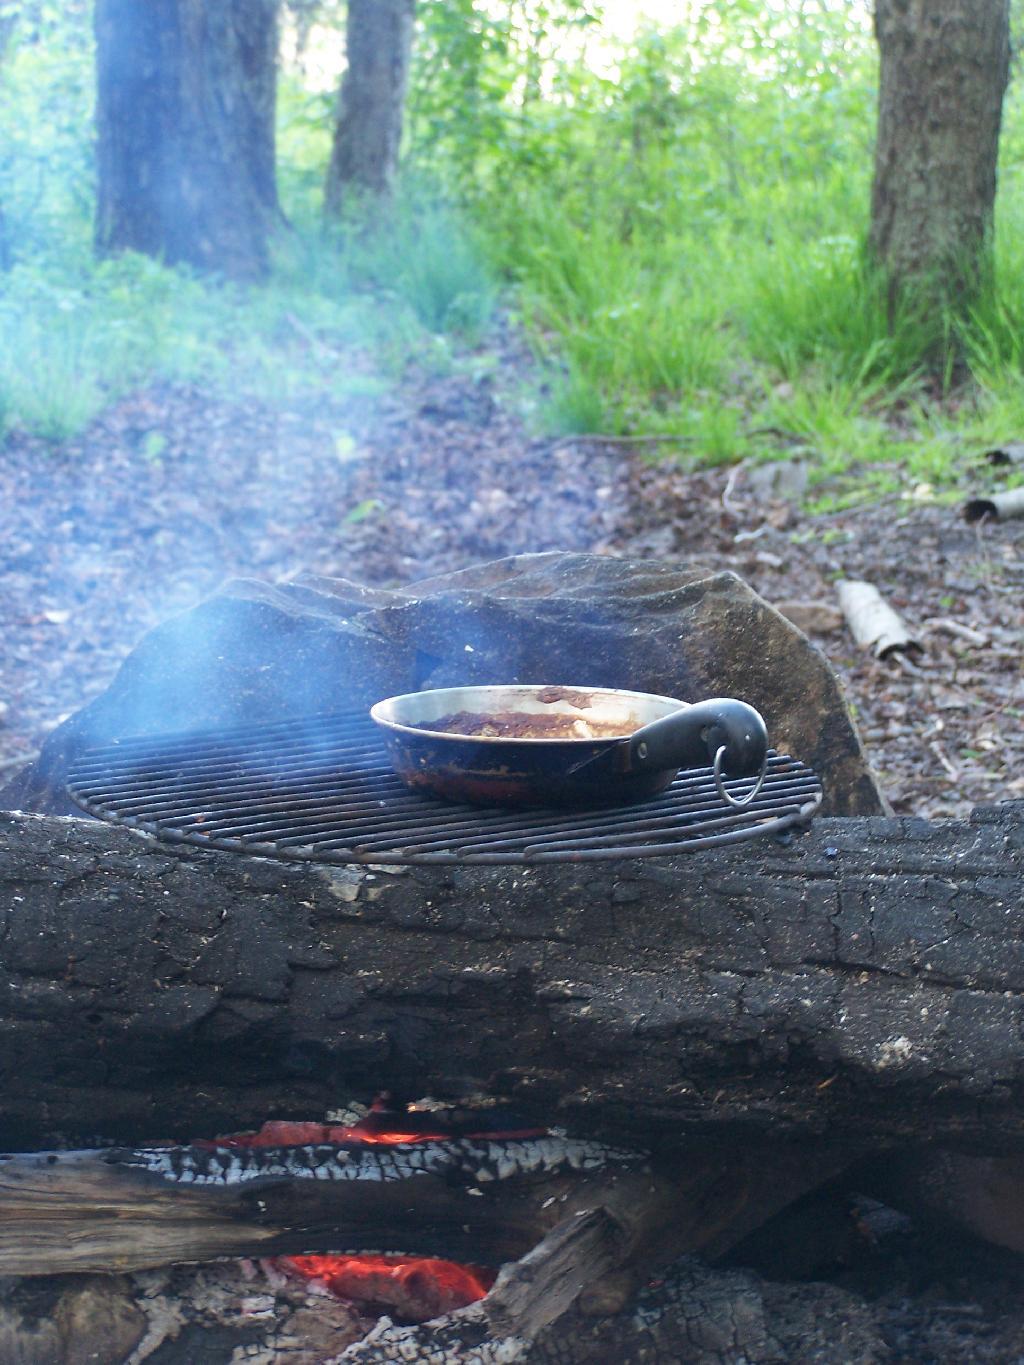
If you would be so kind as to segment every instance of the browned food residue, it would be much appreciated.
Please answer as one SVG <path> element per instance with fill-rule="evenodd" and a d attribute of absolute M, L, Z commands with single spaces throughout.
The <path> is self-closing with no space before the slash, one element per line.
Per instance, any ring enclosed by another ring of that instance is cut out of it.
<path fill-rule="evenodd" d="M 561 686 L 548 686 L 536 694 L 536 699 L 543 704 L 553 704 L 560 701 L 564 701 L 578 709 L 589 709 L 595 705 L 593 696 L 588 692 L 578 689 L 569 688 Z"/>
<path fill-rule="evenodd" d="M 639 722 L 632 716 L 625 720 L 606 720 L 555 713 L 545 715 L 516 712 L 485 714 L 460 711 L 429 721 L 417 723 L 413 728 L 473 737 L 557 739 L 606 739 L 624 737 L 639 727 Z"/>

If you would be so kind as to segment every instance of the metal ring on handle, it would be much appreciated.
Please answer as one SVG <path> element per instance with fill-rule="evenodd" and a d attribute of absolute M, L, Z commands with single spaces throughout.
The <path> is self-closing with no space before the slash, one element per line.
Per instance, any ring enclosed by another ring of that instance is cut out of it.
<path fill-rule="evenodd" d="M 762 764 L 762 767 L 753 788 L 741 798 L 734 797 L 726 788 L 723 782 L 721 770 L 722 759 L 727 746 L 723 745 L 718 748 L 715 757 L 713 767 L 713 774 L 717 790 L 722 799 L 734 808 L 743 808 L 750 804 L 760 792 L 765 780 L 767 769 L 767 754 Z"/>

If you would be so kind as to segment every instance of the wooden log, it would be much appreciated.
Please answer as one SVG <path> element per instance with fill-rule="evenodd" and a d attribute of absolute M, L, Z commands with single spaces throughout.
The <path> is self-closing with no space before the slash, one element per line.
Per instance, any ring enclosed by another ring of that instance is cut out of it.
<path fill-rule="evenodd" d="M 227 1256 L 267 1256 L 313 1252 L 397 1252 L 496 1266 L 526 1256 L 559 1223 L 571 1222 L 517 1277 L 499 1282 L 494 1315 L 507 1327 L 513 1317 L 529 1317 L 537 1331 L 572 1301 L 583 1281 L 566 1297 L 566 1274 L 554 1268 L 567 1258 L 573 1217 L 603 1207 L 612 1224 L 593 1220 L 576 1228 L 589 1250 L 578 1265 L 590 1282 L 628 1262 L 647 1272 L 686 1250 L 724 1251 L 789 1202 L 846 1167 L 857 1149 L 810 1144 L 808 1150 L 762 1151 L 753 1159 L 694 1149 L 681 1165 L 590 1142 L 552 1136 L 515 1141 L 467 1139 L 388 1146 L 352 1143 L 290 1148 L 150 1148 L 8 1154 L 0 1158 L 0 1276 L 129 1271 Z M 539 1299 L 531 1287 L 537 1263 L 548 1266 Z"/>
<path fill-rule="evenodd" d="M 1024 1256 L 1024 1156 L 1017 1154 L 1002 1156 L 978 1156 L 950 1150 L 912 1149 L 891 1155 L 884 1162 L 870 1162 L 862 1177 L 867 1186 L 898 1208 L 936 1224 L 951 1224 L 985 1240 Z"/>
<path fill-rule="evenodd" d="M 1001 466 L 1024 465 L 1024 442 L 1008 442 L 984 452 L 981 458 L 985 460 L 990 464 L 997 467 Z"/>
<path fill-rule="evenodd" d="M 494 1286 L 486 1297 L 485 1312 L 492 1334 L 496 1336 L 520 1336 L 530 1340 L 567 1310 L 585 1287 L 612 1272 L 626 1259 L 621 1228 L 603 1206 L 581 1211 L 557 1224 L 541 1243 L 520 1260 L 503 1268 Z"/>
<path fill-rule="evenodd" d="M 1024 486 L 997 492 L 970 499 L 963 507 L 964 518 L 969 523 L 977 523 L 987 518 L 993 520 L 1006 520 L 1024 517 Z"/>
<path fill-rule="evenodd" d="M 0 1163 L 0 1274 L 45 1274 L 75 1271 L 125 1271 L 228 1255 L 256 1256 L 332 1250 L 337 1252 L 396 1251 L 497 1265 L 525 1254 L 580 1199 L 594 1200 L 595 1190 L 637 1201 L 666 1196 L 665 1184 L 652 1178 L 641 1157 L 568 1140 L 548 1139 L 516 1144 L 456 1139 L 452 1142 L 389 1146 L 339 1146 L 249 1149 L 161 1148 L 8 1155 Z M 574 1174 L 585 1161 L 602 1163 L 599 1177 Z M 514 1153 L 527 1152 L 531 1166 L 517 1170 Z"/>
<path fill-rule="evenodd" d="M 130 1143 L 238 1130 L 272 1117 L 319 1118 L 344 1095 L 370 1095 L 383 1084 L 412 1095 L 482 1091 L 510 1096 L 524 1118 L 560 1123 L 612 1141 L 673 1149 L 686 1137 L 848 1135 L 879 1143 L 970 1139 L 980 1152 L 1024 1148 L 1024 950 L 1019 933 L 1024 835 L 1020 802 L 961 823 L 895 819 L 822 820 L 788 848 L 765 842 L 673 859 L 506 869 L 327 868 L 168 848 L 124 829 L 93 822 L 10 814 L 0 817 L 0 1069 L 3 1144 L 22 1149 L 99 1135 Z"/>
<path fill-rule="evenodd" d="M 526 1360 L 536 1339 L 571 1308 L 583 1287 L 619 1264 L 624 1257 L 622 1230 L 605 1208 L 582 1210 L 558 1223 L 536 1248 L 520 1260 L 503 1268 L 493 1288 L 482 1301 L 414 1327 L 397 1328 L 387 1319 L 353 1348 L 353 1360 L 441 1360 L 456 1365 L 460 1362 L 488 1365 L 492 1362 Z"/>
<path fill-rule="evenodd" d="M 835 585 L 840 606 L 856 642 L 863 648 L 868 649 L 879 659 L 885 659 L 894 653 L 920 652 L 922 646 L 911 634 L 905 622 L 885 600 L 874 585 L 863 581 L 841 580 Z"/>

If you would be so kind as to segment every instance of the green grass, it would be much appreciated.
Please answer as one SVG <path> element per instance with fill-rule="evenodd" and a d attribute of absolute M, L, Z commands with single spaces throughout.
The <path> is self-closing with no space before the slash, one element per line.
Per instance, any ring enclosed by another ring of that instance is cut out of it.
<path fill-rule="evenodd" d="M 465 40 L 464 24 L 442 6 L 423 8 L 434 37 L 424 40 L 405 185 L 388 216 L 353 213 L 328 234 L 318 219 L 333 100 L 285 72 L 279 100 L 279 182 L 292 229 L 276 243 L 271 278 L 250 288 L 218 284 L 139 258 L 97 263 L 91 258 L 91 78 L 85 26 L 69 41 L 22 44 L 7 61 L 0 101 L 8 129 L 0 159 L 0 197 L 15 258 L 0 297 L 0 424 L 58 441 L 76 432 L 123 391 L 158 376 L 272 398 L 379 386 L 397 379 L 412 359 L 441 374 L 481 352 L 501 297 L 515 308 L 539 357 L 537 389 L 525 402 L 543 431 L 678 434 L 666 457 L 706 464 L 798 456 L 811 464 L 811 497 L 819 506 L 927 484 L 942 498 L 963 479 L 977 450 L 1024 434 L 1024 202 L 1013 171 L 1024 162 L 1024 101 L 1013 87 L 1006 104 L 994 271 L 966 317 L 903 306 L 895 313 L 865 254 L 873 132 L 875 58 L 870 33 L 846 8 L 805 0 L 799 22 L 782 8 L 740 3 L 712 22 L 706 6 L 688 29 L 649 35 L 617 54 L 617 77 L 556 67 L 547 86 L 561 97 L 519 106 L 516 62 L 529 62 L 528 45 L 503 47 L 475 9 L 485 40 L 444 60 L 438 42 Z M 338 364 L 355 346 L 371 357 L 365 366 Z"/>
<path fill-rule="evenodd" d="M 349 392 L 382 386 L 414 357 L 440 371 L 452 364 L 446 333 L 468 342 L 481 335 L 494 304 L 494 284 L 470 235 L 461 236 L 458 219 L 434 207 L 422 253 L 399 230 L 372 251 L 354 230 L 328 241 L 317 226 L 289 231 L 276 245 L 273 273 L 263 286 L 240 286 L 211 282 L 137 255 L 95 263 L 85 250 L 56 258 L 42 252 L 9 270 L 0 302 L 0 421 L 5 429 L 17 428 L 55 443 L 79 432 L 109 401 L 154 378 L 199 384 L 237 396 L 252 394 L 271 400 L 324 391 Z M 338 359 L 354 346 L 376 359 L 380 377 L 373 379 L 373 359 L 356 371 Z"/>
<path fill-rule="evenodd" d="M 585 376 L 571 362 L 565 366 L 553 368 L 551 381 L 540 405 L 540 428 L 558 436 L 572 434 L 610 432 L 611 426 L 604 399 L 594 382 Z"/>
<path fill-rule="evenodd" d="M 758 49 L 759 6 L 733 21 L 747 28 L 746 58 L 737 54 L 738 29 L 728 31 L 707 66 L 688 70 L 684 39 L 660 34 L 658 43 L 677 84 L 650 80 L 655 58 L 641 48 L 625 61 L 618 87 L 603 90 L 587 116 L 586 93 L 577 93 L 578 127 L 559 164 L 549 158 L 540 175 L 502 176 L 506 194 L 487 220 L 498 260 L 517 281 L 536 350 L 559 375 L 541 412 L 553 430 L 679 433 L 691 458 L 706 463 L 800 455 L 810 461 L 819 501 L 849 497 L 848 484 L 889 489 L 895 481 L 935 485 L 937 497 L 964 477 L 973 450 L 1023 430 L 1020 406 L 1024 368 L 1024 259 L 1018 253 L 1024 197 L 1008 172 L 999 196 L 996 267 L 967 318 L 904 300 L 892 314 L 886 284 L 870 267 L 866 254 L 876 58 L 866 30 L 832 46 L 833 66 L 820 75 L 820 54 L 839 19 L 810 9 L 820 29 L 801 52 L 793 33 Z M 1024 162 L 1024 103 L 1012 88 L 1004 111 L 1003 169 Z M 646 119 L 644 140 L 622 137 Z"/>
<path fill-rule="evenodd" d="M 379 298 L 408 312 L 422 328 L 435 335 L 447 333 L 477 341 L 491 318 L 496 302 L 496 283 L 479 236 L 463 215 L 420 190 L 411 190 L 389 206 L 386 216 L 371 212 L 368 221 L 358 213 L 326 238 L 346 266 L 351 283 L 374 290 Z M 331 249 L 321 242 L 319 250 Z"/>
<path fill-rule="evenodd" d="M 813 186 L 796 183 L 735 199 L 735 218 L 687 218 L 681 207 L 626 237 L 613 229 L 613 203 L 592 198 L 579 222 L 556 214 L 549 189 L 538 188 L 535 202 L 520 203 L 516 266 L 537 349 L 564 377 L 553 385 L 546 413 L 554 429 L 679 433 L 704 463 L 790 453 L 796 437 L 819 482 L 879 462 L 899 462 L 914 479 L 955 480 L 961 472 L 956 453 L 992 430 L 1014 427 L 1024 357 L 1024 272 L 1008 249 L 995 278 L 967 320 L 926 315 L 907 303 L 890 319 L 886 285 L 868 266 L 862 246 L 868 185 L 861 173 L 856 196 L 837 171 Z M 950 359 L 959 346 L 971 369 L 972 383 L 956 382 Z M 756 436 L 764 428 L 777 428 L 787 439 L 773 445 Z"/>

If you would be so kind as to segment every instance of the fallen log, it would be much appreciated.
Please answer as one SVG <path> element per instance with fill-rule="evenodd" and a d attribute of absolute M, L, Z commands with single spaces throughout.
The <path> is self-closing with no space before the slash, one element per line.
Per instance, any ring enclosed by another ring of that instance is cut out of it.
<path fill-rule="evenodd" d="M 586 1292 L 605 1314 L 624 1308 L 636 1286 L 684 1250 L 731 1247 L 760 1222 L 846 1164 L 843 1153 L 814 1146 L 774 1163 L 771 1155 L 727 1170 L 720 1155 L 695 1154 L 670 1169 L 637 1154 L 549 1135 L 517 1139 L 460 1138 L 388 1145 L 363 1140 L 315 1147 L 181 1147 L 9 1155 L 0 1158 L 0 1276 L 17 1276 L 90 1271 L 124 1272 L 227 1255 L 267 1256 L 318 1250 L 355 1256 L 370 1249 L 470 1260 L 475 1266 L 506 1262 L 478 1310 L 450 1313 L 413 1338 L 400 1329 L 393 1344 L 398 1358 L 429 1359 L 447 1338 L 453 1361 L 529 1359 L 532 1346 Z M 557 1359 L 572 1360 L 563 1345 Z"/>
<path fill-rule="evenodd" d="M 517 1144 L 457 1141 L 383 1147 L 354 1145 L 236 1150 L 224 1148 L 160 1148 L 7 1155 L 0 1162 L 0 1275 L 133 1270 L 227 1256 L 268 1256 L 323 1251 L 355 1254 L 386 1250 L 497 1265 L 528 1253 L 561 1218 L 594 1202 L 599 1187 L 602 1199 L 635 1210 L 645 1225 L 667 1198 L 668 1184 L 653 1177 L 641 1156 L 557 1138 Z M 601 1168 L 598 1176 L 574 1175 L 585 1160 Z M 518 1169 L 511 1151 L 528 1152 L 531 1166 Z"/>
<path fill-rule="evenodd" d="M 822 820 L 788 848 L 762 843 L 679 858 L 528 869 L 396 869 L 305 866 L 166 847 L 126 830 L 96 822 L 8 814 L 0 817 L 0 1078 L 3 1084 L 2 1141 L 9 1148 L 57 1145 L 96 1134 L 129 1143 L 239 1129 L 273 1116 L 319 1117 L 344 1095 L 374 1093 L 383 1083 L 409 1095 L 482 1091 L 510 1096 L 524 1118 L 561 1123 L 617 1143 L 676 1148 L 684 1136 L 850 1134 L 875 1143 L 970 1140 L 980 1152 L 1024 1148 L 1024 948 L 1019 934 L 1024 836 L 1020 802 L 961 823 L 879 818 Z"/>
<path fill-rule="evenodd" d="M 281 1148 L 170 1147 L 6 1154 L 0 1158 L 0 1276 L 132 1271 L 228 1256 L 261 1257 L 323 1252 L 351 1255 L 394 1252 L 494 1266 L 528 1257 L 521 1276 L 497 1284 L 493 1313 L 505 1332 L 528 1317 L 535 1332 L 566 1308 L 582 1287 L 630 1264 L 644 1274 L 689 1250 L 725 1251 L 789 1202 L 841 1171 L 858 1151 L 850 1145 L 821 1145 L 731 1155 L 693 1147 L 679 1163 L 653 1162 L 644 1154 L 551 1134 L 531 1139 L 460 1138 L 389 1145 L 352 1142 Z M 563 1231 L 539 1253 L 535 1248 L 558 1224 Z M 573 1218 L 601 1209 L 604 1215 L 575 1225 Z"/>
<path fill-rule="evenodd" d="M 125 1365 L 156 1353 L 162 1365 L 197 1365 L 236 1359 L 266 1363 L 311 1358 L 323 1365 L 480 1365 L 521 1362 L 537 1365 L 647 1365 L 653 1362 L 701 1361 L 701 1365 L 736 1365 L 737 1360 L 813 1365 L 826 1361 L 886 1362 L 897 1352 L 905 1362 L 1009 1361 L 1018 1359 L 1024 1339 L 1022 1272 L 1007 1256 L 975 1250 L 957 1239 L 917 1239 L 908 1265 L 903 1237 L 900 1250 L 871 1254 L 870 1269 L 841 1288 L 826 1282 L 781 1283 L 746 1269 L 714 1269 L 689 1256 L 659 1275 L 624 1312 L 597 1317 L 572 1307 L 528 1344 L 523 1337 L 495 1337 L 486 1315 L 486 1302 L 406 1328 L 384 1319 L 375 1326 L 347 1304 L 304 1292 L 304 1281 L 242 1277 L 235 1262 L 133 1276 L 65 1276 L 50 1280 L 5 1280 L 0 1286 L 0 1359 L 74 1365 L 86 1360 Z M 926 1245 L 937 1249 L 934 1258 L 918 1259 Z"/>

